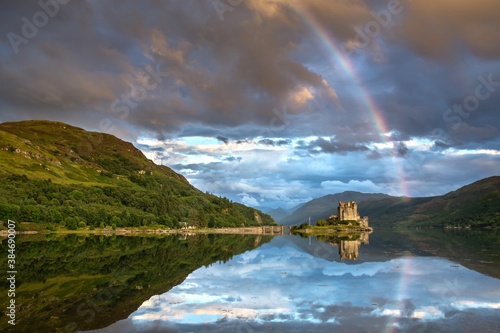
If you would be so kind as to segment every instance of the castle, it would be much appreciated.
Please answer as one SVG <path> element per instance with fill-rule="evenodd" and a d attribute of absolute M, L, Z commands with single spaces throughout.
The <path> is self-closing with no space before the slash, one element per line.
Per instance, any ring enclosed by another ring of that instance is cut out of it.
<path fill-rule="evenodd" d="M 333 222 L 338 221 L 336 222 L 343 221 L 358 221 L 361 227 L 369 228 L 368 221 L 368 216 L 360 217 L 357 208 L 357 204 L 355 201 L 347 202 L 339 202 L 338 211 L 338 215 L 332 215 L 327 219 Z"/>

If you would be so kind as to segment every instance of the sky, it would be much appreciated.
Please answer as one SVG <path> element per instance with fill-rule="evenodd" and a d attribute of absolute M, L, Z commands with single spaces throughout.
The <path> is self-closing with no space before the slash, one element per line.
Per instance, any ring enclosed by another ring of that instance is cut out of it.
<path fill-rule="evenodd" d="M 317 197 L 349 190 L 393 195 L 422 196 L 440 195 L 480 179 L 500 174 L 500 2 L 496 0 L 226 0 L 139 1 L 55 0 L 29 1 L 5 0 L 0 3 L 0 122 L 37 119 L 62 121 L 89 130 L 109 133 L 131 142 L 156 163 L 168 166 L 182 174 L 198 189 L 255 207 L 290 208 Z"/>
<path fill-rule="evenodd" d="M 286 237 L 276 237 L 271 242 L 256 249 L 234 257 L 225 263 L 220 262 L 194 271 L 182 283 L 163 294 L 151 297 L 126 319 L 94 332 L 98 333 L 115 332 L 261 332 L 273 330 L 284 332 L 366 332 L 367 326 L 378 332 L 411 332 L 438 331 L 470 332 L 471 328 L 482 331 L 489 331 L 498 325 L 500 286 L 499 280 L 468 269 L 444 258 L 407 255 L 361 262 L 342 262 L 335 258 L 336 247 L 314 240 L 310 247 L 316 249 L 309 253 Z M 302 238 L 301 243 L 309 241 Z"/>

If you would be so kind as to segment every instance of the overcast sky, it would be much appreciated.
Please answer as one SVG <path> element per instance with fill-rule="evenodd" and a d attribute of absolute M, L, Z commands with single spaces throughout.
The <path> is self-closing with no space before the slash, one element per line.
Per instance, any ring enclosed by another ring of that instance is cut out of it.
<path fill-rule="evenodd" d="M 203 190 L 257 207 L 290 207 L 318 196 L 350 190 L 417 196 L 442 194 L 482 178 L 500 174 L 500 2 L 496 0 L 265 0 L 99 1 L 53 0 L 29 1 L 3 0 L 0 5 L 0 122 L 30 119 L 60 120 L 89 130 L 108 132 L 133 143 L 155 162 L 169 166 L 186 176 L 192 184 Z"/>

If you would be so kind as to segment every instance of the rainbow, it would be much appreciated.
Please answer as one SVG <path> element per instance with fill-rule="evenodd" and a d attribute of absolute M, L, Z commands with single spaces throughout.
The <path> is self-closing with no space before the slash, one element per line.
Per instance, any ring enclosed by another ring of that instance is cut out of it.
<path fill-rule="evenodd" d="M 388 143 L 392 143 L 390 139 L 390 129 L 381 111 L 372 97 L 362 85 L 357 72 L 351 60 L 344 53 L 337 44 L 334 39 L 329 33 L 315 18 L 307 9 L 307 8 L 298 1 L 288 4 L 310 29 L 322 44 L 332 58 L 333 62 L 340 67 L 345 76 L 354 83 L 358 90 L 358 96 L 363 108 L 368 111 L 381 142 Z M 394 156 L 392 158 L 394 174 L 398 177 L 398 183 L 394 185 L 396 192 L 407 197 L 409 192 L 405 179 L 402 167 L 401 161 Z"/>

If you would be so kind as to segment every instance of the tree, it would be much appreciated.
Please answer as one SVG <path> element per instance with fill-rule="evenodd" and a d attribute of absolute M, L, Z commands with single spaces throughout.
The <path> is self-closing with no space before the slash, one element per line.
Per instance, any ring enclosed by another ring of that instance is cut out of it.
<path fill-rule="evenodd" d="M 209 228 L 214 228 L 215 226 L 215 219 L 213 215 L 210 215 L 208 225 Z"/>
<path fill-rule="evenodd" d="M 71 198 L 76 201 L 80 201 L 83 200 L 84 196 L 82 192 L 78 190 L 73 190 L 70 194 Z"/>
<path fill-rule="evenodd" d="M 113 216 L 110 221 L 111 224 L 115 226 L 114 230 L 115 228 L 116 230 L 116 226 L 122 226 L 122 220 L 117 216 Z"/>
<path fill-rule="evenodd" d="M 73 217 L 69 217 L 64 221 L 66 222 L 66 226 L 68 230 L 76 230 L 77 228 L 77 222 L 75 218 Z"/>

